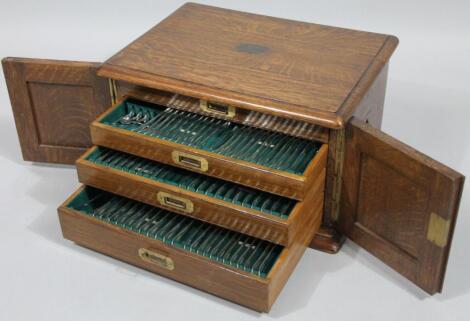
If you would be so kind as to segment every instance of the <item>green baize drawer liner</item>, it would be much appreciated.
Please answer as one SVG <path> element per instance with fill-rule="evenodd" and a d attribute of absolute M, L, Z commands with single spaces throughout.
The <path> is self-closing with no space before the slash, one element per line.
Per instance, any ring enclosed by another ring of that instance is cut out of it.
<path fill-rule="evenodd" d="M 210 152 L 216 153 L 236 159 L 254 163 L 267 167 L 300 175 L 302 174 L 321 146 L 321 143 L 270 131 L 251 127 L 176 109 L 128 99 L 120 104 L 109 114 L 100 121 L 104 124 L 185 145 Z"/>
<path fill-rule="evenodd" d="M 222 180 L 189 171 L 125 153 L 102 147 L 98 147 L 84 159 L 99 165 L 109 167 L 175 186 L 238 205 L 260 211 L 264 213 L 277 216 L 286 219 L 297 202 L 294 200 Z"/>
<path fill-rule="evenodd" d="M 188 251 L 225 265 L 248 272 L 265 279 L 284 247 L 275 244 L 184 216 L 97 189 L 90 187 L 86 188 L 67 204 L 67 207 L 84 214 L 112 225 L 141 234 L 153 239 L 159 240 L 168 245 Z"/>

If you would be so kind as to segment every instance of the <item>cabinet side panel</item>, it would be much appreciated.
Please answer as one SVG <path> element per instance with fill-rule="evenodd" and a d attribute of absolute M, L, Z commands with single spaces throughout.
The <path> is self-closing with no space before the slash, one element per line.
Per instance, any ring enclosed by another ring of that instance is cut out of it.
<path fill-rule="evenodd" d="M 309 247 L 330 253 L 336 253 L 340 248 L 345 238 L 335 229 L 335 223 L 337 220 L 341 195 L 342 174 L 344 147 L 344 130 L 330 130 L 329 139 L 329 149 L 327 165 L 327 173 L 325 195 L 324 215 L 322 226 Z M 355 119 L 361 120 L 376 128 L 381 129 L 388 72 L 388 62 L 383 68 L 361 101 L 354 114 Z"/>

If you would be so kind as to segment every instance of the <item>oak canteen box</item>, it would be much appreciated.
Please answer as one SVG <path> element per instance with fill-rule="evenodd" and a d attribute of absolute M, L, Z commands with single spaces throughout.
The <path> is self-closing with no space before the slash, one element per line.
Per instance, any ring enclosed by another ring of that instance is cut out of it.
<path fill-rule="evenodd" d="M 187 3 L 146 33 L 103 63 L 73 62 L 6 57 L 2 62 L 24 160 L 38 162 L 76 164 L 81 187 L 58 209 L 63 236 L 78 244 L 219 296 L 259 311 L 268 311 L 307 247 L 332 253 L 339 251 L 345 237 L 349 238 L 431 295 L 441 291 L 464 180 L 463 176 L 380 131 L 389 60 L 399 41 L 392 36 L 292 21 Z"/>

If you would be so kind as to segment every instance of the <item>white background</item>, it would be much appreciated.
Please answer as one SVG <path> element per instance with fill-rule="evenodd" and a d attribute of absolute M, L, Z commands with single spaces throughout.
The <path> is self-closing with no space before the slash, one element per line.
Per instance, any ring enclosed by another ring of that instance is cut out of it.
<path fill-rule="evenodd" d="M 212 296 L 79 247 L 62 239 L 55 208 L 78 186 L 74 168 L 33 164 L 22 161 L 5 84 L 1 76 L 0 88 L 0 320 L 237 320 L 271 319 L 308 320 L 468 320 L 470 301 L 470 217 L 470 186 L 464 192 L 443 294 L 430 297 L 349 241 L 336 256 L 308 250 L 269 314 L 259 314 Z M 305 21 L 397 35 L 401 43 L 391 60 L 383 130 L 466 175 L 470 175 L 470 1 L 460 1 L 256 1 L 204 1 L 210 4 L 245 11 Z M 12 56 L 92 61 L 103 61 L 176 9 L 183 1 L 102 1 L 90 0 L 60 1 L 0 1 L 0 57 Z"/>

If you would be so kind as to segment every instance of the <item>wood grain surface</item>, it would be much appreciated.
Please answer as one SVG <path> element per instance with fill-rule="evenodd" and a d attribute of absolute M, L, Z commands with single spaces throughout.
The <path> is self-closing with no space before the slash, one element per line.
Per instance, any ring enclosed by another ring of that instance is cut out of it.
<path fill-rule="evenodd" d="M 343 235 L 337 231 L 335 225 L 337 221 L 340 209 L 342 185 L 342 175 L 345 149 L 344 134 L 344 130 L 330 130 L 329 141 L 329 148 L 327 164 L 327 171 L 325 193 L 325 204 L 321 232 L 312 241 L 310 247 L 319 250 L 329 253 L 335 253 L 339 251 L 345 239 Z M 388 64 L 386 64 L 380 72 L 360 102 L 354 113 L 355 119 L 361 120 L 373 127 L 380 129 L 382 121 L 388 71 Z"/>
<path fill-rule="evenodd" d="M 395 37 L 385 35 L 263 16 L 191 3 L 187 3 L 142 36 L 105 62 L 98 74 L 106 77 L 195 97 L 211 100 L 282 117 L 309 122 L 332 128 L 342 128 L 383 66 L 389 59 L 398 43 Z"/>
<path fill-rule="evenodd" d="M 24 160 L 39 162 L 72 164 L 91 144 L 89 125 L 93 120 L 109 106 L 111 102 L 109 92 L 108 81 L 95 75 L 99 64 L 95 63 L 16 58 L 4 58 L 2 63 Z"/>
<path fill-rule="evenodd" d="M 285 248 L 275 264 L 265 279 L 252 275 L 246 272 L 222 265 L 206 258 L 165 244 L 160 241 L 108 224 L 70 209 L 66 206 L 81 190 L 80 188 L 60 206 L 58 210 L 63 236 L 68 239 L 80 245 L 102 253 L 153 272 L 226 299 L 258 311 L 268 312 L 302 256 L 313 235 L 306 234 L 289 248 Z M 137 253 L 140 248 L 149 249 L 167 256 L 173 260 L 175 269 L 169 270 L 141 259 Z M 322 203 L 321 199 L 310 209 L 319 213 L 312 215 L 304 223 L 307 230 L 315 231 L 320 226 Z"/>
<path fill-rule="evenodd" d="M 346 148 L 343 177 L 343 188 L 340 214 L 338 224 L 341 232 L 430 294 L 441 291 L 464 180 L 462 175 L 422 154 L 365 123 L 353 119 L 346 129 Z M 436 216 L 441 223 L 437 227 L 432 221 Z"/>
<path fill-rule="evenodd" d="M 91 130 L 92 142 L 96 145 L 106 147 L 163 163 L 212 176 L 275 194 L 303 201 L 307 192 L 315 182 L 316 178 L 326 165 L 328 145 L 323 144 L 315 156 L 310 162 L 302 175 L 298 175 L 270 168 L 253 163 L 235 159 L 218 154 L 161 139 L 114 127 L 100 121 L 115 109 L 114 105 L 91 124 Z M 175 151 L 206 159 L 208 163 L 208 170 L 203 172 L 188 166 L 184 166 L 173 161 L 171 154 Z"/>
<path fill-rule="evenodd" d="M 242 108 L 236 108 L 235 116 L 230 118 L 214 113 L 209 113 L 200 109 L 200 99 L 193 97 L 150 88 L 145 87 L 120 81 L 116 81 L 116 96 L 117 100 L 123 100 L 127 97 L 131 97 L 140 100 L 152 103 L 166 106 L 212 117 L 246 125 L 252 127 L 260 128 L 293 136 L 321 142 L 328 143 L 329 128 L 292 119 L 280 117 Z"/>
<path fill-rule="evenodd" d="M 83 184 L 91 186 L 158 207 L 189 216 L 236 231 L 275 243 L 287 246 L 292 244 L 306 233 L 310 235 L 315 231 L 305 231 L 304 222 L 308 221 L 310 215 L 321 215 L 321 212 L 313 212 L 310 208 L 320 200 L 323 204 L 324 190 L 325 170 L 321 171 L 315 179 L 315 183 L 307 193 L 308 197 L 303 201 L 297 203 L 286 220 L 278 217 L 201 194 L 193 192 L 168 184 L 129 173 L 116 169 L 92 163 L 86 160 L 87 155 L 95 150 L 94 146 L 77 161 L 77 168 L 79 180 Z M 183 198 L 192 202 L 194 209 L 191 213 L 162 205 L 157 198 L 157 192 L 165 192 L 175 196 Z"/>

